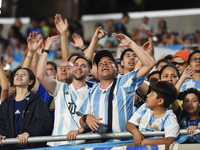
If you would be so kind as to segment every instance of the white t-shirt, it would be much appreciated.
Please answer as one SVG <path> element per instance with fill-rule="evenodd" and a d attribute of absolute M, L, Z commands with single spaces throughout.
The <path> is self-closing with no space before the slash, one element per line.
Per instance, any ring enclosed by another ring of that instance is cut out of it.
<path fill-rule="evenodd" d="M 153 117 L 153 112 L 150 108 L 146 106 L 146 103 L 144 103 L 133 115 L 129 121 L 129 122 L 134 124 L 137 126 L 139 126 L 139 131 L 164 131 L 165 133 L 165 138 L 170 137 L 174 137 L 176 138 L 179 134 L 179 130 L 180 128 L 175 115 L 172 110 L 167 109 L 166 113 L 161 118 L 157 119 Z"/>
<path fill-rule="evenodd" d="M 88 87 L 87 85 L 77 90 L 76 91 L 73 85 L 73 84 L 68 85 L 65 83 L 61 83 L 63 82 L 55 81 L 57 82 L 56 85 L 53 95 L 55 102 L 55 117 L 53 131 L 52 135 L 67 135 L 67 133 L 71 130 L 76 130 L 81 127 L 79 123 L 80 115 L 79 117 L 76 113 L 76 109 L 77 110 L 81 107 L 83 103 L 82 99 L 84 96 L 88 91 Z M 69 141 L 55 142 L 49 142 L 46 144 L 52 146 L 67 145 L 71 145 L 83 143 L 84 141 L 77 140 L 76 142 L 75 140 L 70 142 Z"/>

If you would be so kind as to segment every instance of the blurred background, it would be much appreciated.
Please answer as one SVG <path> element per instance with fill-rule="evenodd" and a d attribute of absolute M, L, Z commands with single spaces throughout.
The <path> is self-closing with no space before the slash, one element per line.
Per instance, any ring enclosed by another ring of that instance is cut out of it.
<path fill-rule="evenodd" d="M 31 31 L 36 31 L 42 34 L 44 38 L 57 34 L 58 34 L 54 24 L 54 17 L 56 13 L 61 14 L 63 19 L 67 18 L 69 24 L 68 33 L 69 41 L 73 42 L 71 35 L 74 33 L 81 35 L 86 45 L 88 45 L 95 31 L 96 27 L 101 26 L 108 32 L 108 30 L 112 31 L 108 36 L 113 32 L 120 32 L 115 29 L 123 26 L 127 35 L 139 45 L 141 46 L 148 40 L 146 35 L 140 31 L 142 26 L 143 26 L 151 31 L 154 37 L 155 52 L 156 58 L 163 54 L 173 54 L 177 51 L 183 49 L 193 50 L 200 49 L 199 43 L 200 43 L 200 0 L 0 0 L 1 4 L 0 24 L 0 51 L 4 54 L 6 54 L 5 60 L 10 59 L 7 63 L 17 60 L 20 63 L 22 56 L 17 56 L 17 55 L 26 51 L 26 38 Z M 108 40 L 99 42 L 98 48 L 101 49 L 103 48 L 114 49 L 115 52 L 118 46 L 117 41 L 112 41 L 112 39 L 106 39 Z M 53 54 L 49 56 L 51 59 L 60 58 L 61 54 L 60 49 L 60 41 L 54 43 L 51 49 Z M 74 48 L 69 42 L 70 53 L 76 52 L 77 48 Z M 122 19 L 125 14 L 129 19 L 122 23 Z M 164 51 L 160 48 L 167 48 Z"/>

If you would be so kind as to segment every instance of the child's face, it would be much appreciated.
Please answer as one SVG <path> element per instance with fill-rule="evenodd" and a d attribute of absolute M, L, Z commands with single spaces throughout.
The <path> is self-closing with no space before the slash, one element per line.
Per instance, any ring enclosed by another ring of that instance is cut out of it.
<path fill-rule="evenodd" d="M 199 111 L 199 100 L 197 96 L 193 93 L 190 93 L 186 95 L 184 99 L 183 108 L 188 114 L 193 115 L 198 115 Z"/>
<path fill-rule="evenodd" d="M 166 67 L 163 71 L 161 75 L 161 77 L 160 81 L 167 81 L 174 85 L 177 83 L 178 79 L 178 75 L 176 71 L 173 67 Z"/>
<path fill-rule="evenodd" d="M 151 90 L 151 92 L 147 95 L 146 106 L 152 109 L 157 106 L 158 106 L 158 104 L 157 93 L 155 91 Z"/>

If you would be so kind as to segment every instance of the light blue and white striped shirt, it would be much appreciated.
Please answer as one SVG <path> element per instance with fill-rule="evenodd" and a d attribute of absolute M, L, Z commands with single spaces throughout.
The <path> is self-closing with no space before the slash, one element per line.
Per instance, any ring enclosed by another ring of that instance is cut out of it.
<path fill-rule="evenodd" d="M 115 132 L 122 132 L 126 131 L 125 126 L 127 122 L 131 117 L 133 115 L 134 109 L 133 111 L 134 105 L 134 97 L 136 89 L 142 84 L 145 78 L 143 77 L 136 77 L 138 70 L 130 72 L 130 73 L 117 78 L 116 85 L 113 92 L 112 111 L 112 131 Z M 84 99 L 84 103 L 82 107 L 80 108 L 79 112 L 83 114 L 89 114 L 97 116 L 103 118 L 100 122 L 102 123 L 99 126 L 99 133 L 105 132 L 107 131 L 108 113 L 108 100 L 109 94 L 112 84 L 106 89 L 101 89 L 99 85 L 100 85 L 100 83 L 95 85 L 89 91 L 88 95 L 85 95 Z"/>
<path fill-rule="evenodd" d="M 191 79 L 186 79 L 182 85 L 180 92 L 181 91 L 182 92 L 188 89 L 189 88 L 194 88 L 198 90 L 199 92 L 200 90 L 200 81 L 198 81 Z"/>
<path fill-rule="evenodd" d="M 142 131 L 164 131 L 165 133 L 165 138 L 170 137 L 174 137 L 176 138 L 179 134 L 179 125 L 177 121 L 176 115 L 174 114 L 172 110 L 168 109 L 167 109 L 165 114 L 160 118 L 157 119 L 153 117 L 153 112 L 150 108 L 146 106 L 146 103 L 144 103 L 135 113 L 131 118 L 129 121 L 129 122 L 134 124 L 137 126 L 139 126 L 139 130 Z"/>
<path fill-rule="evenodd" d="M 82 105 L 84 101 L 82 99 L 87 92 L 88 91 L 88 87 L 87 85 L 77 90 L 76 91 L 73 85 L 73 84 L 68 85 L 65 83 L 61 83 L 63 82 L 55 81 L 57 82 L 56 85 L 53 95 L 55 102 L 55 119 L 54 124 L 53 131 L 52 135 L 65 135 L 71 130 L 76 130 L 81 127 L 79 123 L 80 118 L 81 117 L 77 115 L 76 112 Z M 61 142 L 48 142 L 47 145 L 53 146 L 57 146 L 62 145 L 83 143 L 85 141 L 70 141 L 72 142 L 67 141 L 63 141 Z"/>

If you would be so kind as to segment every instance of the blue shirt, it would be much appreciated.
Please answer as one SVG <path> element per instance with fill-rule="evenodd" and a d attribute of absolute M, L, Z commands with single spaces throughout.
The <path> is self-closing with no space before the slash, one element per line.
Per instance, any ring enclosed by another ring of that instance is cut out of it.
<path fill-rule="evenodd" d="M 25 99 L 21 101 L 16 101 L 15 99 L 15 136 L 16 136 L 18 135 L 22 125 L 24 116 L 23 117 L 25 109 L 25 108 L 27 101 L 27 99 Z"/>

